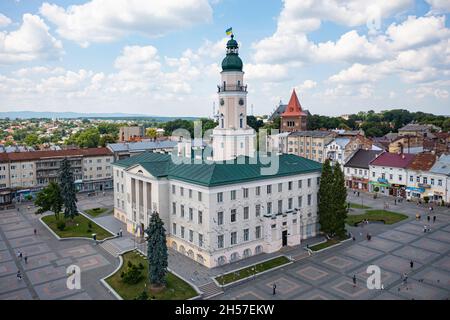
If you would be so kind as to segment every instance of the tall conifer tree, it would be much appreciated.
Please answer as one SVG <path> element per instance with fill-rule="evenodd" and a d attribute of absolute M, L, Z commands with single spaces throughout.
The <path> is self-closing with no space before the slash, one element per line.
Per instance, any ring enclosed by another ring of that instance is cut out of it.
<path fill-rule="evenodd" d="M 66 157 L 61 163 L 61 166 L 59 174 L 60 187 L 64 205 L 64 214 L 65 218 L 69 218 L 73 220 L 75 216 L 79 215 L 76 203 L 77 202 L 76 195 L 76 190 L 70 164 Z"/>
<path fill-rule="evenodd" d="M 347 191 L 345 185 L 345 179 L 344 174 L 339 163 L 336 162 L 333 168 L 333 184 L 332 188 L 333 204 L 333 233 L 342 238 L 345 236 L 345 221 L 347 217 L 347 200 L 346 202 L 347 195 Z"/>
<path fill-rule="evenodd" d="M 320 180 L 320 184 L 318 198 L 318 208 L 319 220 L 321 231 L 327 234 L 331 234 L 333 229 L 332 215 L 333 213 L 333 176 L 332 169 L 328 158 L 323 165 L 322 172 Z"/>
<path fill-rule="evenodd" d="M 154 212 L 151 217 L 150 223 L 148 227 L 145 231 L 148 235 L 147 242 L 147 254 L 149 266 L 148 277 L 151 285 L 158 287 L 166 285 L 166 278 L 168 262 L 168 258 L 165 229 L 163 221 L 160 218 L 157 212 Z"/>

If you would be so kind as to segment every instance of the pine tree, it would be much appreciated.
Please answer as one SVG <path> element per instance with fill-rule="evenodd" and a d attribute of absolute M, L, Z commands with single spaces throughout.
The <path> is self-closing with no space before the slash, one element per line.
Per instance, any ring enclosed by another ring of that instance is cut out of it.
<path fill-rule="evenodd" d="M 165 229 L 163 221 L 160 218 L 157 212 L 154 212 L 151 217 L 149 227 L 144 231 L 148 234 L 147 245 L 148 250 L 147 255 L 149 265 L 148 276 L 151 285 L 158 287 L 164 286 L 166 283 L 166 278 L 168 262 L 168 258 Z"/>
<path fill-rule="evenodd" d="M 60 189 L 59 185 L 55 182 L 50 182 L 49 185 L 42 190 L 37 194 L 35 202 L 35 206 L 38 207 L 36 214 L 41 214 L 47 211 L 51 211 L 55 213 L 55 218 L 58 219 L 58 218 L 63 206 L 63 200 Z"/>
<path fill-rule="evenodd" d="M 332 169 L 328 158 L 323 165 L 322 172 L 320 180 L 320 184 L 318 198 L 319 198 L 318 209 L 319 220 L 321 231 L 327 234 L 331 234 L 333 225 L 332 221 L 333 207 L 332 208 L 333 200 L 333 192 L 332 188 L 333 184 L 333 176 Z"/>
<path fill-rule="evenodd" d="M 77 208 L 76 201 L 77 203 L 76 195 L 76 191 L 72 173 L 69 161 L 66 158 L 62 161 L 59 175 L 60 187 L 64 205 L 64 214 L 65 218 L 69 218 L 73 220 L 75 216 L 79 215 Z"/>
<path fill-rule="evenodd" d="M 347 200 L 346 202 L 347 195 L 347 191 L 345 185 L 345 179 L 344 174 L 339 163 L 336 162 L 333 168 L 333 184 L 332 188 L 333 202 L 333 214 L 334 218 L 332 219 L 333 223 L 333 233 L 341 238 L 345 237 L 345 221 L 347 217 Z"/>

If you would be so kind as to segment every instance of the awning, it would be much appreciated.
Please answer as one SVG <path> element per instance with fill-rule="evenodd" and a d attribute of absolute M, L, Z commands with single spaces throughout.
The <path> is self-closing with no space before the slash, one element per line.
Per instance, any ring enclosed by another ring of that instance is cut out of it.
<path fill-rule="evenodd" d="M 374 181 L 370 181 L 369 183 L 375 186 L 382 187 L 389 187 L 389 184 L 381 183 Z"/>
<path fill-rule="evenodd" d="M 406 190 L 408 191 L 412 191 L 421 193 L 425 192 L 425 189 L 423 188 L 411 187 L 407 187 Z"/>

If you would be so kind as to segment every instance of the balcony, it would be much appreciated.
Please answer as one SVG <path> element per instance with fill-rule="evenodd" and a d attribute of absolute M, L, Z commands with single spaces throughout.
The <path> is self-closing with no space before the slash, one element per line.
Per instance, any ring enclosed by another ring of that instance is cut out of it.
<path fill-rule="evenodd" d="M 247 92 L 247 85 L 243 86 L 244 85 L 224 85 L 222 86 L 217 86 L 218 88 L 218 93 L 223 92 L 237 91 L 242 92 Z"/>

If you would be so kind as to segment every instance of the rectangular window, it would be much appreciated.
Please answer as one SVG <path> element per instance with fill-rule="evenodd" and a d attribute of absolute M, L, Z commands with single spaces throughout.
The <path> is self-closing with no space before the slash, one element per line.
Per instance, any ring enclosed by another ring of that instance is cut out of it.
<path fill-rule="evenodd" d="M 185 230 L 185 229 L 182 225 L 181 227 L 181 238 L 184 238 Z"/>
<path fill-rule="evenodd" d="M 189 221 L 192 221 L 193 219 L 193 209 L 191 208 L 189 208 Z"/>
<path fill-rule="evenodd" d="M 399 175 L 398 177 L 399 181 L 402 181 L 402 175 Z"/>
<path fill-rule="evenodd" d="M 320 177 L 317 177 L 316 180 L 317 187 L 318 186 L 320 185 Z"/>
<path fill-rule="evenodd" d="M 172 228 L 172 232 L 175 236 L 176 234 L 176 223 L 173 223 Z"/>
<path fill-rule="evenodd" d="M 267 214 L 272 214 L 272 202 L 268 202 L 267 205 Z"/>
<path fill-rule="evenodd" d="M 301 189 L 302 187 L 302 180 L 298 180 L 298 188 Z"/>
<path fill-rule="evenodd" d="M 293 199 L 292 198 L 288 198 L 288 209 L 291 210 L 293 206 Z"/>
<path fill-rule="evenodd" d="M 202 234 L 198 234 L 198 243 L 199 247 L 203 247 L 203 236 Z"/>
<path fill-rule="evenodd" d="M 255 216 L 258 217 L 260 216 L 261 206 L 262 205 L 258 204 L 255 206 Z"/>
<path fill-rule="evenodd" d="M 184 217 L 184 205 L 180 205 L 181 218 L 182 217 Z"/>
<path fill-rule="evenodd" d="M 427 184 L 428 182 L 427 177 L 423 177 L 423 184 Z"/>
<path fill-rule="evenodd" d="M 289 181 L 288 184 L 288 190 L 292 190 L 292 181 Z"/>
<path fill-rule="evenodd" d="M 430 180 L 430 184 L 432 185 L 436 184 L 434 182 L 434 178 L 431 178 Z"/>
<path fill-rule="evenodd" d="M 193 230 L 189 230 L 189 241 L 192 242 L 193 242 L 194 233 Z"/>
<path fill-rule="evenodd" d="M 200 201 L 201 203 L 202 199 L 202 193 L 200 192 L 198 192 L 198 201 Z"/>
<path fill-rule="evenodd" d="M 237 232 L 231 232 L 231 245 L 233 245 L 237 244 Z"/>
<path fill-rule="evenodd" d="M 308 194 L 307 203 L 308 207 L 309 205 L 310 207 L 312 198 L 311 194 Z"/>
<path fill-rule="evenodd" d="M 410 182 L 413 182 L 414 180 L 412 174 L 410 177 Z"/>
<path fill-rule="evenodd" d="M 218 248 L 223 248 L 224 244 L 224 236 L 222 235 L 218 235 L 217 241 L 219 243 L 217 244 Z"/>
<path fill-rule="evenodd" d="M 301 208 L 302 206 L 302 196 L 299 196 L 298 199 L 298 207 Z"/>
<path fill-rule="evenodd" d="M 231 193 L 231 200 L 236 200 L 236 190 L 232 190 Z"/>
<path fill-rule="evenodd" d="M 308 188 L 311 187 L 311 178 L 308 178 L 307 182 L 307 186 Z"/>
<path fill-rule="evenodd" d="M 257 226 L 255 229 L 255 237 L 256 239 L 260 239 L 261 235 L 261 226 Z"/>
<path fill-rule="evenodd" d="M 218 212 L 217 215 L 217 223 L 218 225 L 222 225 L 223 223 L 223 212 Z"/>
<path fill-rule="evenodd" d="M 236 222 L 236 209 L 232 209 L 231 211 L 230 220 L 232 222 Z"/>
<path fill-rule="evenodd" d="M 174 201 L 172 204 L 172 214 L 176 214 L 176 204 Z"/>
<path fill-rule="evenodd" d="M 198 224 L 202 224 L 202 219 L 203 221 L 202 216 L 202 211 L 198 211 Z"/>
<path fill-rule="evenodd" d="M 180 187 L 180 195 L 183 196 L 184 196 L 184 188 L 182 187 Z"/>
<path fill-rule="evenodd" d="M 223 202 L 223 194 L 224 193 L 220 192 L 218 193 L 217 194 L 217 201 L 218 203 Z"/>
<path fill-rule="evenodd" d="M 282 183 L 278 183 L 278 192 L 282 192 Z"/>
<path fill-rule="evenodd" d="M 244 237 L 244 241 L 248 241 L 249 239 L 249 229 L 244 229 L 243 231 Z"/>
<path fill-rule="evenodd" d="M 192 198 L 192 191 L 190 188 L 188 192 L 189 192 L 189 198 Z"/>
<path fill-rule="evenodd" d="M 283 209 L 283 202 L 282 200 L 278 200 L 278 213 L 282 213 Z"/>
<path fill-rule="evenodd" d="M 266 190 L 267 188 L 267 194 L 271 194 L 272 189 L 271 186 L 272 185 L 267 185 Z"/>
<path fill-rule="evenodd" d="M 250 219 L 249 218 L 249 207 L 244 207 L 244 212 L 243 216 L 244 220 Z"/>
<path fill-rule="evenodd" d="M 249 190 L 248 188 L 243 188 L 243 198 L 248 198 L 248 194 Z"/>
<path fill-rule="evenodd" d="M 442 186 L 442 181 L 440 178 L 438 181 L 438 186 Z"/>
<path fill-rule="evenodd" d="M 260 196 L 260 190 L 261 190 L 259 186 L 257 188 L 256 186 L 255 192 L 256 196 Z"/>

